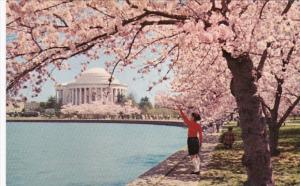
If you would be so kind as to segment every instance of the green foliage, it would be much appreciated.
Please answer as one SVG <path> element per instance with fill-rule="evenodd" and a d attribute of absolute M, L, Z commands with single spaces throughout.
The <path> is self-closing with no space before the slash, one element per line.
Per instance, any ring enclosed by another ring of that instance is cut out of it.
<path fill-rule="evenodd" d="M 56 98 L 54 96 L 50 96 L 48 99 L 47 104 L 46 102 L 46 107 L 49 108 L 56 108 L 58 105 Z"/>
<path fill-rule="evenodd" d="M 40 102 L 40 111 L 42 111 L 43 112 L 46 108 L 47 110 L 47 103 L 45 102 Z"/>
<path fill-rule="evenodd" d="M 146 96 L 144 97 L 142 97 L 139 104 L 139 108 L 144 112 L 146 112 L 151 109 L 153 108 L 153 107 L 150 101 L 149 102 L 149 98 Z"/>
<path fill-rule="evenodd" d="M 47 101 L 48 102 L 40 102 L 40 107 L 43 112 L 46 108 L 47 109 L 52 108 L 56 110 L 56 111 L 60 110 L 61 106 L 62 106 L 60 102 L 59 104 L 58 102 L 54 96 L 50 96 Z"/>
<path fill-rule="evenodd" d="M 124 94 L 118 94 L 117 97 L 117 103 L 123 105 L 124 105 L 127 100 L 126 99 Z"/>
<path fill-rule="evenodd" d="M 134 95 L 132 94 L 134 93 L 130 93 L 127 97 L 126 100 L 131 100 L 133 106 L 138 106 L 138 104 Z"/>

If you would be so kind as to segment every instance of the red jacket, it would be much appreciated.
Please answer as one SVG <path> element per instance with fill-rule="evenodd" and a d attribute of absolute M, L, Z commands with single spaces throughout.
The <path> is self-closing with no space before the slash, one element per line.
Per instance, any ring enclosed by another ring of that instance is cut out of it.
<path fill-rule="evenodd" d="M 187 116 L 181 111 L 183 110 L 180 110 L 180 114 L 184 121 L 184 122 L 188 127 L 188 137 L 198 137 L 197 135 L 199 132 L 199 142 L 202 143 L 202 129 L 201 125 L 197 124 L 195 121 L 189 120 Z"/>

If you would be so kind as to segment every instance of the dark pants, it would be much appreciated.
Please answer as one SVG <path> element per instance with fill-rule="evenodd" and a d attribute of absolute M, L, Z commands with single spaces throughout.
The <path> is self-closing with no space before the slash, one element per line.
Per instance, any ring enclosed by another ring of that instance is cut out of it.
<path fill-rule="evenodd" d="M 196 137 L 188 137 L 187 141 L 188 147 L 189 156 L 190 155 L 195 155 L 199 153 L 199 139 Z"/>

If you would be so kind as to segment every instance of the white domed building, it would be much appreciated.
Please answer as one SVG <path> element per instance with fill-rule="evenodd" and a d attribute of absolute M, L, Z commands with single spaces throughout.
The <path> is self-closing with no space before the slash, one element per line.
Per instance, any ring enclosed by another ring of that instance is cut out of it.
<path fill-rule="evenodd" d="M 122 95 L 127 96 L 127 91 L 128 85 L 120 83 L 120 81 L 114 78 L 110 86 L 109 86 L 109 78 L 112 76 L 105 69 L 101 68 L 93 68 L 83 72 L 75 81 L 70 83 L 60 84 L 56 86 L 56 96 L 57 100 L 63 104 L 63 105 L 70 104 L 74 105 L 87 104 L 97 101 L 98 102 L 100 101 L 105 104 L 108 103 L 113 103 L 117 102 L 118 95 Z"/>

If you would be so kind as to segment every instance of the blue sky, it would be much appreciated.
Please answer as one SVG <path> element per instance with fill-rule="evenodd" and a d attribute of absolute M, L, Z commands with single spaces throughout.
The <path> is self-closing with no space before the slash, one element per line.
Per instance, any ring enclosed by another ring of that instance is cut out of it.
<path fill-rule="evenodd" d="M 141 74 L 137 74 L 137 69 L 126 68 L 123 72 L 119 72 L 118 67 L 114 76 L 121 82 L 128 85 L 128 93 L 133 93 L 138 102 L 141 97 L 145 96 L 149 97 L 153 104 L 155 95 L 159 91 L 164 91 L 168 90 L 169 85 L 170 81 L 167 81 L 161 84 L 156 85 L 151 91 L 147 91 L 150 82 L 157 81 L 159 77 L 161 77 L 165 73 L 167 69 L 165 65 L 160 75 L 158 72 L 153 71 L 148 74 L 143 78 L 141 78 Z M 65 62 L 70 64 L 72 70 L 54 70 L 53 73 L 54 76 L 59 83 L 69 82 L 75 79 L 75 76 L 79 74 L 81 69 L 81 63 L 88 60 L 90 61 L 86 56 L 81 55 L 81 56 L 72 58 Z M 31 89 L 22 90 L 22 93 L 27 96 L 29 100 L 42 101 L 46 101 L 49 96 L 55 96 L 55 89 L 54 87 L 55 83 L 50 79 L 44 83 L 42 90 L 38 97 L 31 98 Z M 97 67 L 105 68 L 105 61 L 112 58 L 109 56 L 101 55 L 100 59 L 96 61 L 91 61 L 87 69 Z M 149 58 L 154 57 L 150 53 L 146 54 Z M 138 64 L 142 61 L 137 61 L 136 64 Z M 132 79 L 136 78 L 136 80 Z"/>

